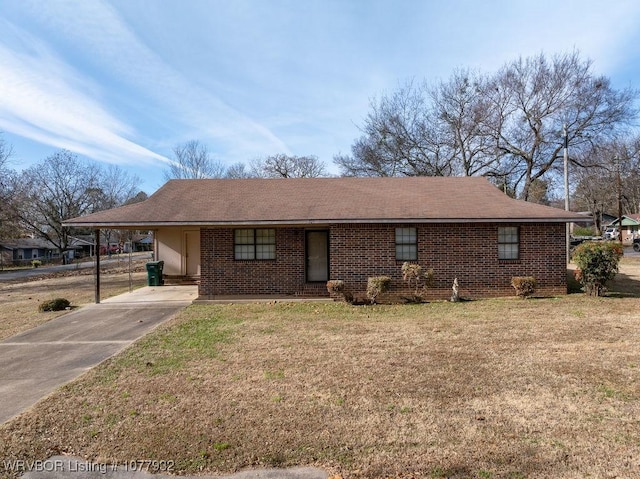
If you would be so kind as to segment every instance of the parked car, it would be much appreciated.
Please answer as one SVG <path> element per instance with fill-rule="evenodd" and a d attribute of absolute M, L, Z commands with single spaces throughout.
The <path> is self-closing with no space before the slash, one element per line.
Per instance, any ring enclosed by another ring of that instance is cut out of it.
<path fill-rule="evenodd" d="M 106 245 L 102 245 L 100 248 L 100 255 L 112 254 L 116 254 L 120 252 L 120 249 L 118 245 L 109 245 L 108 250 Z"/>
<path fill-rule="evenodd" d="M 640 237 L 633 239 L 633 250 L 637 252 L 640 252 Z"/>
<path fill-rule="evenodd" d="M 607 228 L 604 233 L 603 235 L 604 239 L 610 239 L 608 240 L 614 239 L 618 239 L 619 235 L 617 228 Z"/>

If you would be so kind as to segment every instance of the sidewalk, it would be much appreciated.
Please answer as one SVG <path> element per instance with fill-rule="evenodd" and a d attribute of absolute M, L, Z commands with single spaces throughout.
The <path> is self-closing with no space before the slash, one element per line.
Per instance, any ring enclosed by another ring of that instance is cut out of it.
<path fill-rule="evenodd" d="M 165 286 L 142 288 L 129 293 L 107 299 L 101 304 L 90 304 L 41 325 L 0 342 L 0 423 L 5 422 L 30 407 L 58 387 L 75 378 L 125 348 L 191 303 L 197 296 L 197 286 Z"/>
<path fill-rule="evenodd" d="M 90 463 L 79 458 L 66 456 L 55 456 L 38 464 L 30 471 L 21 476 L 24 479 L 174 479 L 178 478 L 185 479 L 327 479 L 329 475 L 326 471 L 313 467 L 297 467 L 286 469 L 256 469 L 242 471 L 234 474 L 221 476 L 178 476 L 160 473 L 150 473 L 149 469 L 153 470 L 154 465 L 149 461 L 130 461 L 129 464 L 114 465 Z"/>

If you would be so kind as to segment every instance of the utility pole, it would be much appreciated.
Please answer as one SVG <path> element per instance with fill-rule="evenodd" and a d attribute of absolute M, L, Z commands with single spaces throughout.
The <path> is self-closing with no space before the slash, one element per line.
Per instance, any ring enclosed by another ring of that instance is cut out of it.
<path fill-rule="evenodd" d="M 617 192 L 618 214 L 618 230 L 619 240 L 622 245 L 623 240 L 622 235 L 622 200 L 621 195 L 622 197 L 621 179 L 620 162 L 620 158 L 616 158 L 615 161 L 617 169 Z"/>
<path fill-rule="evenodd" d="M 567 126 L 565 123 L 563 126 L 564 152 L 564 179 L 565 201 L 565 210 L 568 211 L 570 210 L 569 198 L 569 187 L 568 164 L 568 135 Z M 567 221 L 565 229 L 566 243 L 566 261 L 568 265 L 570 262 L 570 225 Z"/>

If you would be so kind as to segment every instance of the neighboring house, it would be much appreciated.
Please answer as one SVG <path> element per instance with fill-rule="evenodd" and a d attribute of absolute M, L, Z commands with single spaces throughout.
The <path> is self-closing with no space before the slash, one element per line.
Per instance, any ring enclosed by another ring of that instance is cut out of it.
<path fill-rule="evenodd" d="M 640 234 L 640 215 L 622 215 L 622 226 L 621 230 L 622 236 L 622 240 L 623 244 L 631 244 L 634 238 Z M 618 229 L 619 222 L 619 218 L 615 218 L 615 219 L 606 225 L 606 228 L 614 228 Z"/>
<path fill-rule="evenodd" d="M 3 264 L 11 264 L 20 265 L 27 264 L 36 259 L 42 261 L 49 261 L 55 259 L 60 259 L 60 254 L 57 246 L 45 239 L 33 238 L 22 238 L 10 240 L 0 240 L 0 251 L 2 251 L 2 260 Z M 83 241 L 76 238 L 71 238 L 67 249 L 64 254 L 68 260 L 74 259 L 83 248 Z"/>
<path fill-rule="evenodd" d="M 387 178 L 228 179 L 194 180 L 170 180 L 146 201 L 65 221 L 68 226 L 154 230 L 156 259 L 164 261 L 164 274 L 171 276 L 199 276 L 199 295 L 202 300 L 239 295 L 280 295 L 327 296 L 326 280 L 341 279 L 352 292 L 365 292 L 368 277 L 383 275 L 392 277 L 392 293 L 397 296 L 407 292 L 400 269 L 403 262 L 408 261 L 433 269 L 435 282 L 430 291 L 430 298 L 450 298 L 453 280 L 458 279 L 461 295 L 472 298 L 512 295 L 511 279 L 515 276 L 534 276 L 538 282 L 538 293 L 545 295 L 566 294 L 565 223 L 584 219 L 579 214 L 509 198 L 485 179 L 474 177 L 395 177 Z"/>
<path fill-rule="evenodd" d="M 589 227 L 594 229 L 593 233 L 596 235 L 601 234 L 609 223 L 617 218 L 616 216 L 605 213 L 599 213 L 597 216 L 596 221 L 594 221 L 594 216 L 592 212 L 588 211 L 582 211 L 578 213 L 585 218 L 581 221 L 572 223 L 574 226 Z"/>
<path fill-rule="evenodd" d="M 67 253 L 68 259 L 80 258 L 89 257 L 93 256 L 95 248 L 93 237 L 92 235 L 78 235 L 74 237 L 70 237 L 69 246 L 70 250 Z"/>
<path fill-rule="evenodd" d="M 0 240 L 0 253 L 3 264 L 27 264 L 34 260 L 48 260 L 58 256 L 58 250 L 53 244 L 46 240 L 34 238 L 21 238 L 9 240 Z"/>
<path fill-rule="evenodd" d="M 127 231 L 123 236 L 118 230 L 117 234 L 110 230 L 105 235 L 105 231 L 101 230 L 100 247 L 100 255 L 108 254 L 109 250 L 113 253 L 121 252 L 124 253 L 134 252 L 151 251 L 153 247 L 153 239 L 151 234 L 141 234 L 137 233 L 129 235 Z M 94 256 L 95 248 L 95 235 L 77 235 L 71 238 L 70 247 L 76 250 L 76 257 L 90 257 Z M 115 239 L 120 241 L 112 241 Z M 133 244 L 133 249 L 130 248 Z M 109 246 L 107 250 L 107 243 Z"/>
<path fill-rule="evenodd" d="M 125 252 L 129 252 L 129 245 L 132 245 L 133 248 L 132 251 L 135 252 L 153 251 L 153 235 L 149 234 L 133 234 L 130 242 L 125 243 Z"/>

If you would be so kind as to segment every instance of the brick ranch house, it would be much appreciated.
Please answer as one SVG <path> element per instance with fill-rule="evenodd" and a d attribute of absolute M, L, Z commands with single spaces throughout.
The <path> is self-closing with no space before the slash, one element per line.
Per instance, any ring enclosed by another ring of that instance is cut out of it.
<path fill-rule="evenodd" d="M 428 293 L 431 299 L 450 297 L 453 278 L 458 278 L 461 296 L 472 298 L 514 295 L 510 279 L 515 276 L 534 276 L 538 282 L 538 293 L 545 295 L 567 294 L 565 223 L 584 219 L 580 214 L 509 198 L 484 178 L 470 177 L 395 177 L 387 178 L 226 179 L 170 180 L 146 201 L 69 220 L 65 224 L 69 226 L 100 228 L 126 228 L 155 231 L 155 259 L 164 261 L 164 275 L 199 278 L 199 300 L 245 295 L 328 296 L 326 281 L 332 279 L 342 279 L 350 291 L 364 293 L 369 276 L 389 275 L 392 279 L 392 297 L 408 293 L 401 274 L 401 263 L 408 261 L 433 269 L 435 283 Z"/>

